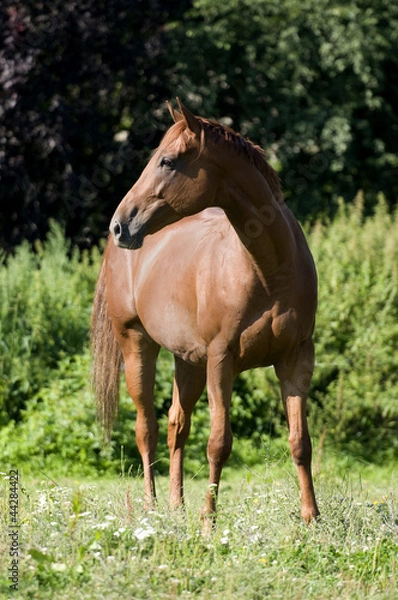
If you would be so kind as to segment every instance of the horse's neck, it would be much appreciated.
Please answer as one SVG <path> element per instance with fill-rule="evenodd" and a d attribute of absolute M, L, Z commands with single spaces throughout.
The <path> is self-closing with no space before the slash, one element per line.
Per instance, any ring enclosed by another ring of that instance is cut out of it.
<path fill-rule="evenodd" d="M 294 241 L 292 232 L 282 205 L 275 200 L 268 184 L 262 175 L 254 167 L 248 172 L 236 171 L 233 177 L 226 185 L 224 209 L 228 218 L 242 242 L 258 267 L 266 275 L 274 272 L 282 266 L 287 267 L 292 266 Z"/>

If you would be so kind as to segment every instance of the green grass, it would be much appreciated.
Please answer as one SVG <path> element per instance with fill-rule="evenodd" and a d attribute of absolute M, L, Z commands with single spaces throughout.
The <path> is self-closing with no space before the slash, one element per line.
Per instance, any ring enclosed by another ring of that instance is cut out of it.
<path fill-rule="evenodd" d="M 289 461 L 262 465 L 250 470 L 226 468 L 220 494 L 218 526 L 211 538 L 202 536 L 199 512 L 207 484 L 200 477 L 188 479 L 186 487 L 186 511 L 169 512 L 167 508 L 167 478 L 159 478 L 159 501 L 157 511 L 147 513 L 143 508 L 141 479 L 128 477 L 91 481 L 22 477 L 19 487 L 20 552 L 19 563 L 19 591 L 8 590 L 7 571 L 10 561 L 7 536 L 1 537 L 1 598 L 102 599 L 164 599 L 183 598 L 218 599 L 235 598 L 252 600 L 286 598 L 290 600 L 340 598 L 349 600 L 366 598 L 389 599 L 398 598 L 398 469 L 354 465 L 348 468 L 329 460 L 318 469 L 316 485 L 322 519 L 307 527 L 300 519 L 299 495 L 294 469 Z M 1 530 L 6 533 L 8 529 L 9 480 L 3 475 L 1 486 Z"/>

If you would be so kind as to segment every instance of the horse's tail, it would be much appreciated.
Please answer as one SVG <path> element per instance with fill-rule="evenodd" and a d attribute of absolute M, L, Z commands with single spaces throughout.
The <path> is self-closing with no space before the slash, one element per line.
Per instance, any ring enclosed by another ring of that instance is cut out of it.
<path fill-rule="evenodd" d="M 120 372 L 122 360 L 122 355 L 116 340 L 108 310 L 106 282 L 106 255 L 103 260 L 95 292 L 91 324 L 91 350 L 93 359 L 92 384 L 95 392 L 97 420 L 103 430 L 104 440 L 109 441 L 116 416 L 118 411 Z"/>

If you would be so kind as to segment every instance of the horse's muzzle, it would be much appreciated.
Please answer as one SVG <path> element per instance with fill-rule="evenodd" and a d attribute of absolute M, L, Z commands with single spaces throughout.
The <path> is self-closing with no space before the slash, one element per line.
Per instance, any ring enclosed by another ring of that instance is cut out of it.
<path fill-rule="evenodd" d="M 114 242 L 116 246 L 132 250 L 141 248 L 143 244 L 144 236 L 142 230 L 138 230 L 132 233 L 128 224 L 126 223 L 121 223 L 118 219 L 113 219 L 110 226 L 110 231 L 113 237 Z"/>

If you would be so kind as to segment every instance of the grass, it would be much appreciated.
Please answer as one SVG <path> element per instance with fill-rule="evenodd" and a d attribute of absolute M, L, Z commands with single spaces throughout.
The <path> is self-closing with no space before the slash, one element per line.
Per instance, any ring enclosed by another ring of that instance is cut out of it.
<path fill-rule="evenodd" d="M 10 566 L 9 541 L 6 534 L 1 540 L 1 598 L 112 599 L 236 598 L 249 600 L 286 598 L 290 600 L 339 598 L 352 600 L 357 598 L 398 599 L 398 472 L 392 468 L 353 467 L 344 469 L 334 461 L 321 467 L 315 480 L 322 519 L 307 527 L 299 518 L 299 497 L 295 474 L 289 461 L 273 465 L 262 465 L 250 471 L 226 469 L 220 496 L 218 526 L 212 537 L 202 537 L 199 511 L 207 483 L 199 477 L 186 481 L 187 502 L 185 511 L 169 512 L 167 508 L 167 478 L 159 479 L 159 503 L 156 512 L 145 512 L 142 499 L 142 482 L 140 478 L 100 479 L 96 481 L 58 480 L 46 476 L 21 478 L 19 484 L 19 590 L 10 592 L 7 570 Z M 9 501 L 10 479 L 3 475 L 1 487 L 1 531 L 9 531 Z"/>

